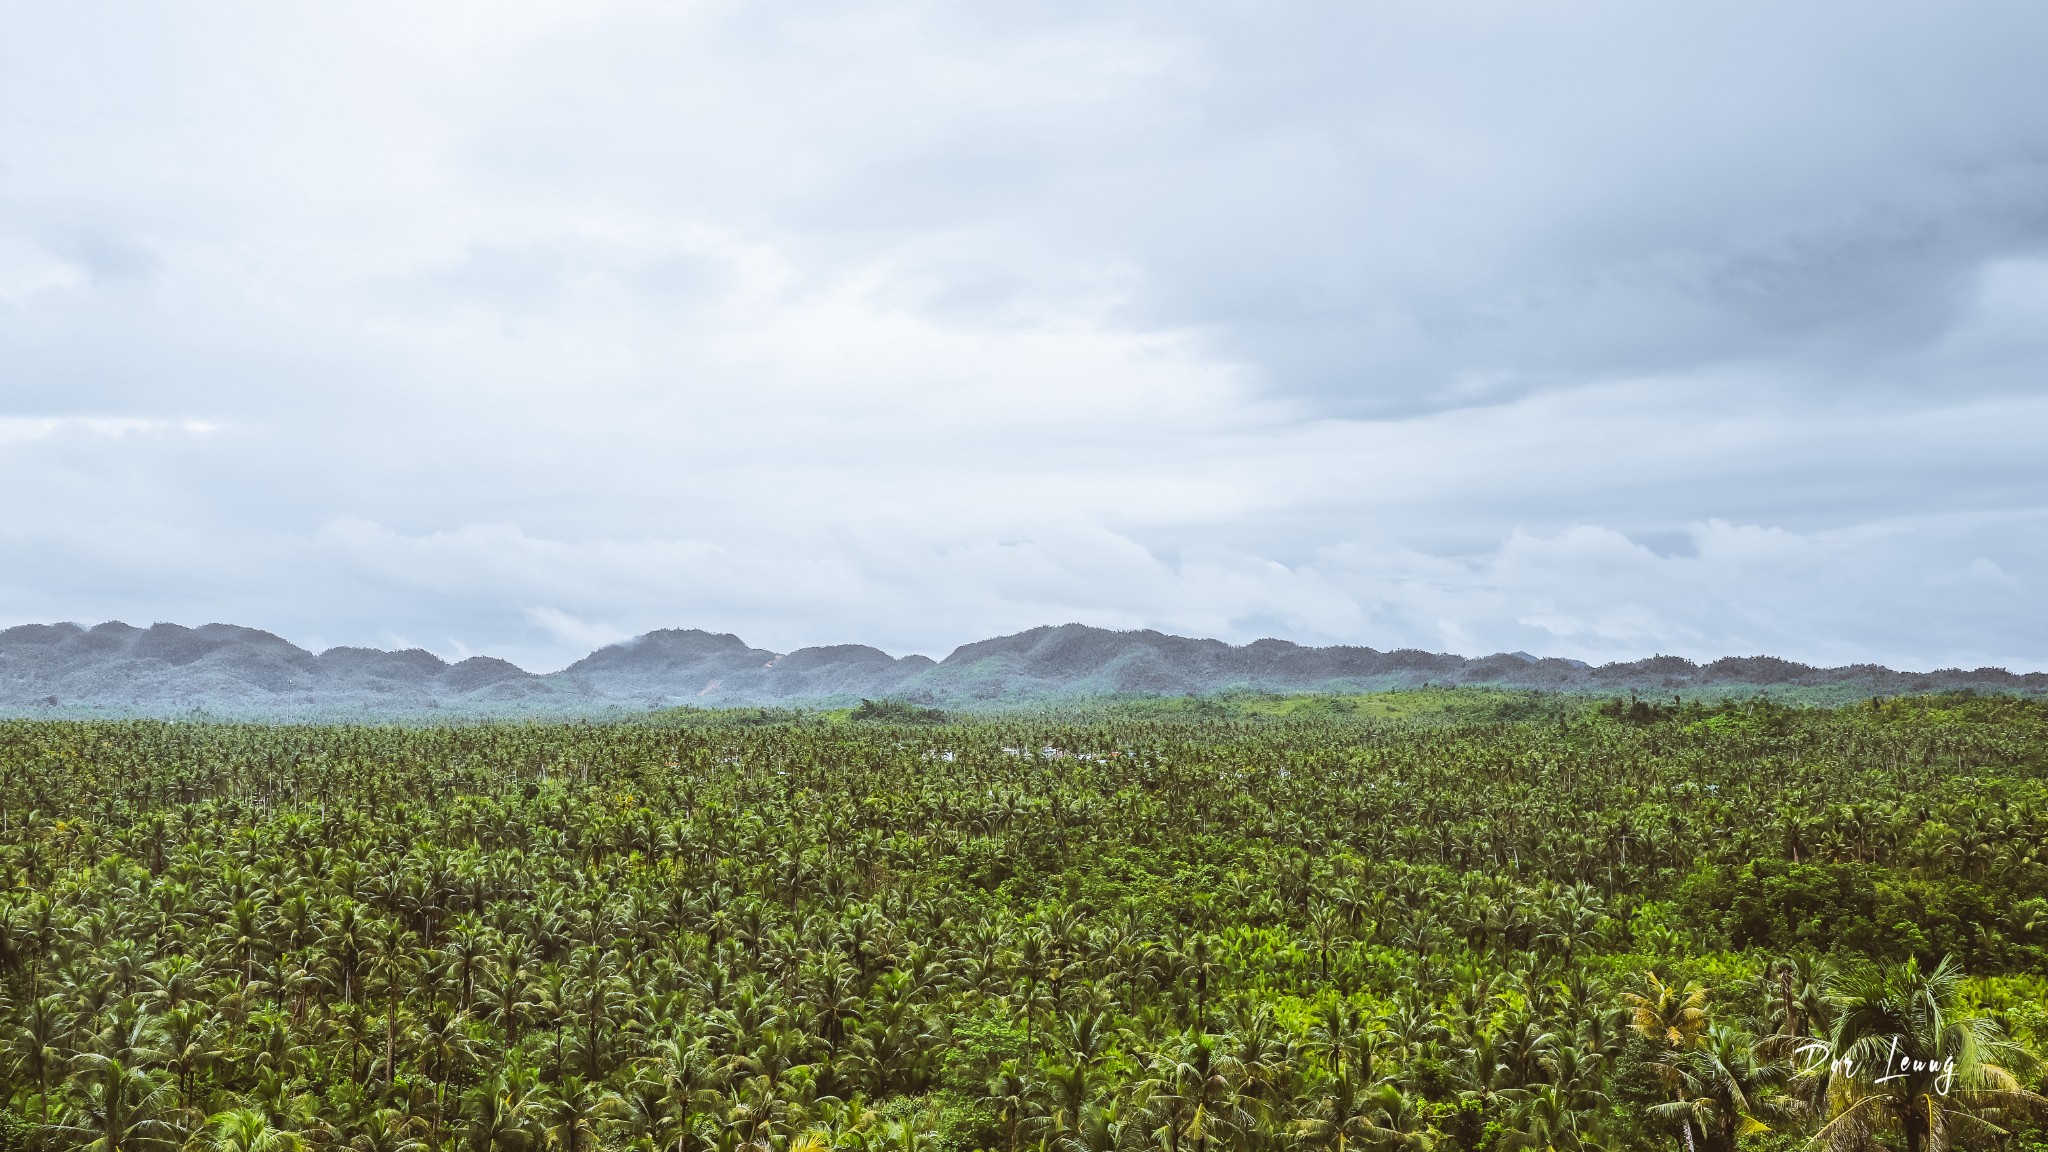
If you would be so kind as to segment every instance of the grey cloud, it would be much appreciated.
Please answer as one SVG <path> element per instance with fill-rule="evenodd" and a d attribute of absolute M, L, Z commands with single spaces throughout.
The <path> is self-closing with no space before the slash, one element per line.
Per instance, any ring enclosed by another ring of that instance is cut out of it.
<path fill-rule="evenodd" d="M 2048 614 L 2037 609 L 2048 288 L 2048 12 L 2014 2 L 1944 12 L 1914 5 L 1093 5 L 1006 10 L 881 3 L 834 8 L 573 6 L 314 17 L 281 9 L 223 24 L 202 13 L 24 12 L 0 59 L 0 473 L 0 591 L 14 619 L 227 619 L 336 643 L 410 642 L 546 667 L 603 639 L 668 625 L 726 629 L 781 649 L 849 640 L 922 651 L 1049 621 L 1615 659 L 1657 649 L 1711 657 L 1756 647 L 1815 661 L 2048 662 Z"/>
<path fill-rule="evenodd" d="M 1463 400 L 1463 376 L 1504 374 L 1520 385 L 1479 390 L 1486 400 L 1600 376 L 1679 371 L 1778 356 L 1804 357 L 1802 377 L 1818 388 L 1851 388 L 1868 361 L 1934 338 L 1954 322 L 1977 268 L 2000 255 L 2040 251 L 2048 189 L 2048 120 L 2018 95 L 2035 88 L 2033 56 L 2014 45 L 2043 42 L 2040 13 L 2008 7 L 1981 21 L 1905 8 L 1722 10 L 1709 23 L 1673 7 L 1501 13 L 1372 35 L 1388 8 L 1356 7 L 1348 33 L 1274 21 L 1270 38 L 1217 39 L 1219 88 L 1242 73 L 1241 57 L 1308 58 L 1285 82 L 1289 90 L 1201 173 L 1158 241 L 1159 308 L 1210 320 L 1279 387 L 1311 387 L 1337 406 L 1370 411 Z M 1483 33 L 1489 23 L 1529 33 L 1518 45 Z M 1229 171 L 1231 161 L 1268 171 L 1246 178 Z M 1189 232 L 1224 240 L 1176 245 Z M 1254 187 L 1242 205 L 1231 199 L 1242 181 Z"/>

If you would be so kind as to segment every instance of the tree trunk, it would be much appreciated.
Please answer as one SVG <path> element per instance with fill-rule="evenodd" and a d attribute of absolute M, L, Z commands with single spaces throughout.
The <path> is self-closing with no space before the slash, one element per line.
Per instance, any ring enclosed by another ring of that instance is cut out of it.
<path fill-rule="evenodd" d="M 1786 1009 L 1786 1030 L 1789 1035 L 1797 1036 L 1803 1035 L 1804 1029 L 1795 1000 L 1790 966 L 1782 967 L 1780 975 L 1782 992 Z"/>
<path fill-rule="evenodd" d="M 395 985 L 389 1000 L 387 1016 L 387 1041 L 385 1053 L 386 1079 L 387 1087 L 395 1082 L 395 1048 L 396 1014 L 398 1006 L 398 996 Z"/>

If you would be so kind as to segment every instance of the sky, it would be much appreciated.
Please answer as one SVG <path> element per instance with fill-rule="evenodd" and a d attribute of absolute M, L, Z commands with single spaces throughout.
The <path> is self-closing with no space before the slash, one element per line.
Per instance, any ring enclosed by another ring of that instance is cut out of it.
<path fill-rule="evenodd" d="M 937 656 L 979 638 L 1065 621 L 1220 637 L 1613 659 L 1770 654 L 1811 662 L 2048 669 L 2048 71 L 2048 7 L 2037 3 L 1482 2 L 955 4 L 900 3 L 48 4 L 0 4 L 0 622 L 239 622 L 308 645 L 414 646 L 556 669 L 596 646 L 662 626 L 730 631 L 772 650 L 848 641 Z"/>

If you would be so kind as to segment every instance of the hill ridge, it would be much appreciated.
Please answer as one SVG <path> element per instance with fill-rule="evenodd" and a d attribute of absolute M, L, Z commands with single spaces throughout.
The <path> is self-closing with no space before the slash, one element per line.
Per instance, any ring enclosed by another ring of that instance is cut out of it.
<path fill-rule="evenodd" d="M 645 710 L 680 705 L 835 704 L 881 695 L 965 709 L 1109 695 L 1198 695 L 1232 690 L 1363 692 L 1441 684 L 1555 691 L 1720 694 L 1805 690 L 1845 697 L 1959 690 L 2048 696 L 2048 675 L 1990 668 L 1903 672 L 1868 663 L 1825 668 L 1769 656 L 1726 657 L 1703 664 L 1667 654 L 1601 665 L 1516 651 L 1477 657 L 1356 645 L 1308 646 L 1270 637 L 1240 645 L 1143 629 L 1118 631 L 1070 622 L 964 643 L 939 662 L 920 655 L 898 657 L 859 643 L 815 646 L 784 653 L 752 647 L 735 634 L 664 628 L 599 648 L 558 672 L 537 674 L 495 657 L 475 656 L 452 663 L 427 650 L 334 646 L 315 654 L 267 631 L 230 624 L 134 626 L 111 620 L 89 628 L 74 623 L 28 624 L 0 630 L 0 715 L 170 715 L 192 712 L 255 717 L 539 716 Z"/>

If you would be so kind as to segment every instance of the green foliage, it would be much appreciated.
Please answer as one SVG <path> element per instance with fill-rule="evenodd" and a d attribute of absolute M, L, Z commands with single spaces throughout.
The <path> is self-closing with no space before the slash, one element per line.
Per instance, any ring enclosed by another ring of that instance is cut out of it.
<path fill-rule="evenodd" d="M 1053 709 L 1024 711 L 1019 714 L 1110 720 L 1215 719 L 1311 719 L 1369 721 L 1404 724 L 1467 725 L 1577 717 L 1595 704 L 1587 698 L 1482 687 L 1427 687 L 1370 693 L 1276 693 L 1237 691 L 1198 696 L 1107 698 L 1079 701 Z"/>
<path fill-rule="evenodd" d="M 849 714 L 848 719 L 852 721 L 868 721 L 901 724 L 941 724 L 948 719 L 947 713 L 940 709 L 920 706 L 908 702 L 886 698 L 879 700 L 863 700 Z"/>
<path fill-rule="evenodd" d="M 32 1146 L 37 1126 L 31 1119 L 11 1110 L 0 1108 L 0 1152 L 27 1152 Z"/>
<path fill-rule="evenodd" d="M 1801 863 L 1765 858 L 1730 867 L 1710 866 L 1689 878 L 1680 890 L 1680 903 L 1695 910 L 1698 921 L 1712 925 L 1733 947 L 1789 951 L 1796 948 L 1829 950 L 1840 941 L 1860 941 L 1866 949 L 1896 954 L 1897 942 L 1879 932 L 1875 924 L 1877 901 L 1875 877 L 1868 865 L 1845 862 Z"/>
<path fill-rule="evenodd" d="M 1244 1149 L 1795 1148 L 1834 1119 L 1808 1050 L 1887 1036 L 1879 1008 L 1927 1052 L 1972 1051 L 2001 1100 L 1938 1100 L 1959 1147 L 2040 1143 L 2032 1098 L 2048 1011 L 2048 743 L 2039 704 L 1956 697 L 1805 711 L 1767 702 L 1599 702 L 1464 688 L 1374 695 L 1126 701 L 960 722 L 893 700 L 831 715 L 682 709 L 629 723 L 395 728 L 19 722 L 0 726 L 0 1148 L 411 1152 L 951 1150 Z M 1915 988 L 1938 986 L 1941 1027 L 1911 1015 Z"/>

